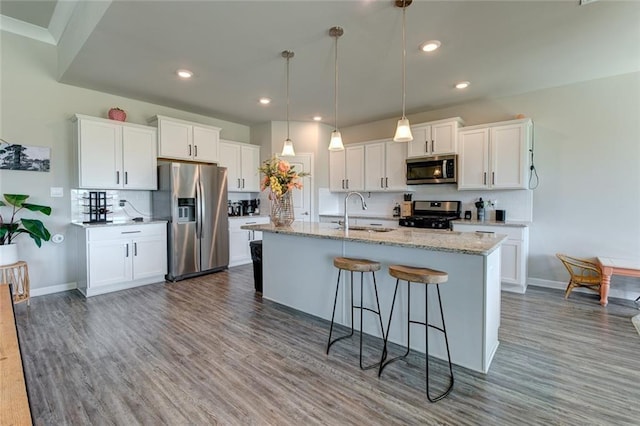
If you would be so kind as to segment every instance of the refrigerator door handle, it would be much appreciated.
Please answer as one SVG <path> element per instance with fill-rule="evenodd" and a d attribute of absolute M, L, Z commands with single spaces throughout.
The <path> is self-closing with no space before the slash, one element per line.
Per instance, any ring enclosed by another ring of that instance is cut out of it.
<path fill-rule="evenodd" d="M 203 229 L 202 222 L 205 216 L 205 205 L 204 194 L 204 190 L 202 182 L 198 182 L 199 200 L 198 206 L 199 208 L 199 217 L 198 221 L 200 224 L 197 235 L 199 239 L 202 239 L 203 233 Z"/>
<path fill-rule="evenodd" d="M 196 182 L 195 188 L 196 190 L 196 207 L 195 211 L 196 217 L 196 231 L 195 229 L 196 239 L 201 237 L 202 220 L 201 213 L 201 205 L 202 203 L 200 182 Z"/>

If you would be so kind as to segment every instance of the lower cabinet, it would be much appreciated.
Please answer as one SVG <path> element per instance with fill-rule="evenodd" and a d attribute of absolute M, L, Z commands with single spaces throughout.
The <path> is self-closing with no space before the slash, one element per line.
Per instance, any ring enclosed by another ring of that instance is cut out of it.
<path fill-rule="evenodd" d="M 527 285 L 526 281 L 527 277 L 527 267 L 529 231 L 528 226 L 516 227 L 501 225 L 489 225 L 467 224 L 454 222 L 453 227 L 453 231 L 466 232 L 487 232 L 499 234 L 505 234 L 508 238 L 503 243 L 501 247 L 501 276 L 502 290 L 520 293 L 525 293 Z"/>
<path fill-rule="evenodd" d="M 78 276 L 78 288 L 86 297 L 109 292 L 157 282 L 164 282 L 164 277 L 167 271 L 167 256 L 166 223 L 162 222 L 156 222 L 147 224 L 125 225 L 113 225 L 82 228 L 78 240 L 78 252 L 87 260 L 78 262 L 80 269 Z"/>
<path fill-rule="evenodd" d="M 241 229 L 242 225 L 265 224 L 269 223 L 269 217 L 265 216 L 253 217 L 229 217 L 229 267 L 237 266 L 247 264 L 252 262 L 249 242 L 262 239 L 262 232 L 250 230 Z"/>

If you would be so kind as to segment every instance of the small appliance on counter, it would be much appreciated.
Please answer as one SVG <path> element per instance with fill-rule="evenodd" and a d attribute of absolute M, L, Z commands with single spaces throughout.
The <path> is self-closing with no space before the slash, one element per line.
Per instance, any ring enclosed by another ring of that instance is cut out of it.
<path fill-rule="evenodd" d="M 461 201 L 413 201 L 413 215 L 399 220 L 399 225 L 409 227 L 439 229 L 451 229 L 451 221 L 460 218 Z"/>
<path fill-rule="evenodd" d="M 505 222 L 506 220 L 506 210 L 495 210 L 495 220 L 498 222 Z"/>
<path fill-rule="evenodd" d="M 228 201 L 227 208 L 228 212 L 228 216 L 251 216 L 259 214 L 259 210 L 260 200 L 258 199 L 250 199 L 252 200 Z"/>
<path fill-rule="evenodd" d="M 88 194 L 87 202 L 84 206 L 85 210 L 84 214 L 89 216 L 89 220 L 82 223 L 105 223 L 112 222 L 112 220 L 108 220 L 108 215 L 113 212 L 109 209 L 112 205 L 107 203 L 108 200 L 106 191 L 90 191 Z"/>

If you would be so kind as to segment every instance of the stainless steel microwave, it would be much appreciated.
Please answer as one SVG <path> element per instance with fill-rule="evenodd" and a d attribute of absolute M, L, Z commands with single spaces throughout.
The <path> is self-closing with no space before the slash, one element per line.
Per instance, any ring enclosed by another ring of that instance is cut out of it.
<path fill-rule="evenodd" d="M 406 160 L 406 182 L 408 185 L 417 184 L 432 184 L 453 183 L 457 183 L 457 155 L 447 155 L 445 156 L 426 157 L 416 158 L 411 158 Z"/>

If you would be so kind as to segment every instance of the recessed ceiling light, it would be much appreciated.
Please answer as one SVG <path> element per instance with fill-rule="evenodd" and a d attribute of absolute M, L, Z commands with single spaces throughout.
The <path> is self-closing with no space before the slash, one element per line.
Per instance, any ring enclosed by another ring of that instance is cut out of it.
<path fill-rule="evenodd" d="M 440 47 L 441 46 L 441 42 L 437 40 L 431 40 L 425 42 L 420 45 L 420 50 L 424 51 L 425 52 L 430 52 L 434 51 Z"/>
<path fill-rule="evenodd" d="M 263 105 L 267 105 L 271 103 L 271 99 L 269 98 L 263 97 L 259 99 L 259 103 Z"/>
<path fill-rule="evenodd" d="M 322 117 L 320 116 L 314 116 L 313 119 L 315 121 L 322 121 Z"/>
<path fill-rule="evenodd" d="M 456 84 L 455 83 L 455 88 L 459 89 L 463 89 L 467 88 L 470 84 L 470 82 L 468 81 L 463 81 Z"/>
<path fill-rule="evenodd" d="M 180 78 L 187 79 L 191 78 L 193 76 L 193 72 L 190 71 L 185 69 L 181 69 L 176 71 L 177 74 Z"/>

